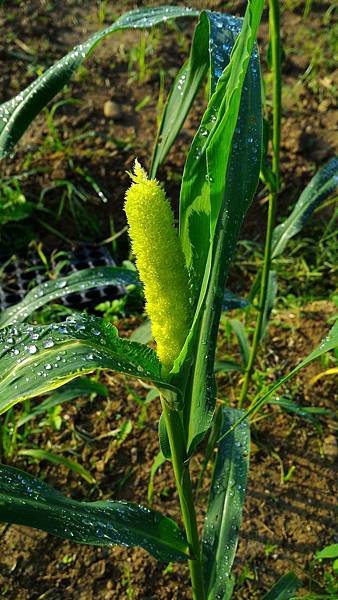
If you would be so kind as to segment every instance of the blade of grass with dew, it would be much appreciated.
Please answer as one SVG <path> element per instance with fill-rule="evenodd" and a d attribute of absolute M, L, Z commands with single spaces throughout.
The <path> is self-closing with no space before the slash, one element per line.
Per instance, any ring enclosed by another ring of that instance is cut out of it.
<path fill-rule="evenodd" d="M 310 364 L 310 363 L 319 358 L 324 354 L 330 351 L 335 350 L 338 346 L 338 319 L 329 332 L 315 349 L 306 357 L 291 371 L 285 376 L 280 379 L 274 384 L 270 388 L 267 392 L 262 395 L 255 398 L 250 407 L 240 419 L 227 431 L 221 436 L 220 441 L 225 437 L 242 422 L 258 412 L 265 404 L 269 402 L 269 398 L 284 384 L 288 381 L 302 369 Z"/>

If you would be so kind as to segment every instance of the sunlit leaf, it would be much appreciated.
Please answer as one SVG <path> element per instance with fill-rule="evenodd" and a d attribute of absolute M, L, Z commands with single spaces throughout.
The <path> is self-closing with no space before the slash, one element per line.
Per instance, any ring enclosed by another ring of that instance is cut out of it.
<path fill-rule="evenodd" d="M 213 69 L 220 76 L 190 150 L 185 167 L 180 197 L 180 234 L 192 282 L 192 300 L 196 307 L 195 319 L 187 342 L 174 366 L 173 373 L 180 369 L 186 379 L 187 375 L 182 366 L 189 357 L 190 344 L 197 348 L 189 379 L 192 403 L 185 406 L 185 419 L 190 452 L 208 428 L 214 412 L 216 393 L 214 370 L 215 345 L 226 277 L 241 225 L 258 183 L 261 158 L 262 128 L 261 99 L 261 86 L 258 55 L 254 47 L 257 30 L 263 6 L 263 1 L 248 5 L 240 35 L 235 39 L 240 29 L 240 24 L 234 17 L 231 31 L 223 27 L 222 14 L 208 13 L 210 22 Z M 228 67 L 229 53 L 234 43 L 234 48 Z"/>
<path fill-rule="evenodd" d="M 89 373 L 99 368 L 110 369 L 155 382 L 164 387 L 171 387 L 161 378 L 161 365 L 154 351 L 146 346 L 118 336 L 117 329 L 108 322 L 98 318 L 80 315 L 61 323 L 44 326 L 22 325 L 5 328 L 0 334 L 0 414 L 18 402 L 50 391 L 81 375 Z"/>

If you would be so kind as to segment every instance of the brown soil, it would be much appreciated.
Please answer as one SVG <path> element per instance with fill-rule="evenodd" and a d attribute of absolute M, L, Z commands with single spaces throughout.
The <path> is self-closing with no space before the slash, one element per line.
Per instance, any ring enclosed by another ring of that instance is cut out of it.
<path fill-rule="evenodd" d="M 316 426 L 272 407 L 267 410 L 265 419 L 253 425 L 251 471 L 235 573 L 244 580 L 235 588 L 235 600 L 259 599 L 278 577 L 293 568 L 303 581 L 302 596 L 307 598 L 311 590 L 321 591 L 323 571 L 313 565 L 313 552 L 334 541 L 336 447 L 333 440 L 334 421 L 320 416 Z M 88 169 L 110 200 L 103 206 L 87 187 L 90 198 L 87 208 L 98 221 L 97 242 L 109 236 L 107 215 L 113 213 L 116 230 L 125 224 L 121 207 L 129 176 L 125 175 L 136 155 L 147 164 L 156 125 L 155 114 L 159 84 L 158 69 L 165 68 L 167 90 L 188 48 L 175 31 L 151 41 L 156 47 L 148 59 L 150 66 L 142 84 L 135 80 L 136 67 L 126 76 L 128 57 L 126 48 L 140 38 L 135 32 L 111 38 L 98 48 L 63 97 L 81 99 L 81 105 L 60 107 L 56 121 L 62 141 L 88 130 L 96 133 L 73 146 L 75 166 Z M 181 565 L 168 569 L 140 549 L 100 549 L 76 545 L 27 528 L 12 526 L 1 533 L 0 595 L 11 600 L 76 599 L 166 600 L 190 598 L 187 568 Z M 90 486 L 62 467 L 29 464 L 19 457 L 12 463 L 44 478 L 52 485 L 78 499 L 121 498 L 142 503 L 146 501 L 150 466 L 158 451 L 157 425 L 160 412 L 156 400 L 150 405 L 142 423 L 139 409 L 123 377 L 105 373 L 102 378 L 109 388 L 109 398 L 63 405 L 61 431 L 36 427 L 27 443 L 77 458 L 96 478 L 97 486 Z M 300 78 L 310 64 L 329 2 L 313 3 L 310 24 L 303 27 L 302 10 L 286 11 L 283 17 L 283 41 L 286 48 L 282 161 L 284 187 L 281 195 L 280 214 L 285 214 L 318 166 L 334 154 L 335 135 L 333 84 L 336 75 L 329 47 L 323 46 L 313 79 Z M 99 27 L 95 3 L 75 1 L 47 3 L 36 0 L 26 3 L 6 2 L 0 17 L 6 41 L 0 52 L 2 76 L 1 100 L 8 99 L 32 79 L 35 67 L 49 64 Z M 298 310 L 276 313 L 259 365 L 271 380 L 289 371 L 324 336 L 334 309 L 330 302 L 317 302 Z M 66 178 L 77 184 L 82 182 L 70 164 L 68 154 L 46 143 L 47 130 L 45 117 L 41 115 L 27 132 L 15 157 L 3 163 L 3 175 L 18 174 L 23 170 L 41 170 L 21 183 L 28 198 L 37 201 L 41 190 L 54 181 Z M 317 361 L 289 384 L 286 390 L 298 403 L 334 409 L 334 385 L 331 377 L 311 385 L 311 377 L 325 369 Z M 202 109 L 202 97 L 160 175 L 175 203 L 184 154 Z M 158 472 L 153 506 L 178 520 L 177 499 L 169 464 Z M 251 208 L 242 235 L 247 240 L 262 235 L 266 209 L 263 198 Z M 84 241 L 93 235 L 87 223 L 78 234 L 69 210 L 57 225 L 72 242 Z M 64 247 L 62 241 L 47 233 L 35 219 L 29 224 L 36 236 L 43 236 L 44 248 Z M 133 429 L 122 445 L 106 435 L 130 419 Z M 107 3 L 107 24 L 115 15 L 137 5 L 132 2 Z M 224 10 L 224 3 L 211 0 L 175 3 Z M 221 377 L 220 394 L 232 398 L 234 379 Z M 114 119 L 104 117 L 103 106 L 108 99 L 117 104 Z M 59 204 L 59 191 L 48 195 L 48 208 Z M 289 481 L 281 484 L 281 474 L 294 466 L 295 470 Z M 266 20 L 261 29 L 260 42 L 266 48 L 267 29 Z M 138 383 L 127 382 L 143 398 L 146 390 Z M 200 499 L 201 520 L 208 490 L 206 485 Z M 232 2 L 232 12 L 242 13 L 243 2 Z M 149 95 L 148 105 L 136 113 L 138 102 Z M 120 256 L 125 256 L 126 242 L 119 247 Z M 325 297 L 325 282 L 319 295 Z M 146 5 L 165 4 L 160 0 Z M 193 464 L 197 472 L 198 456 Z"/>

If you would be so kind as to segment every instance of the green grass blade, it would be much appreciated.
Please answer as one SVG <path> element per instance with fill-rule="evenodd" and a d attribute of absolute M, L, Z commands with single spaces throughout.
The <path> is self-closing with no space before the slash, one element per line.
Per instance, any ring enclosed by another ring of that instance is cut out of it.
<path fill-rule="evenodd" d="M 83 378 L 79 378 L 63 386 L 56 392 L 37 405 L 31 408 L 28 414 L 24 415 L 16 421 L 16 427 L 17 429 L 21 427 L 26 423 L 40 415 L 50 410 L 54 407 L 81 397 L 94 394 L 106 397 L 108 396 L 108 389 L 102 384 L 85 377 Z"/>
<path fill-rule="evenodd" d="M 232 431 L 218 446 L 206 518 L 203 531 L 202 549 L 208 600 L 221 599 L 226 598 L 233 585 L 230 576 L 238 541 L 238 534 L 242 517 L 242 512 L 245 496 L 249 459 L 250 435 L 248 422 L 244 420 L 241 425 Z M 227 408 L 223 410 L 223 423 L 221 431 L 227 431 L 241 416 L 244 412 Z"/>
<path fill-rule="evenodd" d="M 295 597 L 295 594 L 300 586 L 301 586 L 301 582 L 293 572 L 289 572 L 281 577 L 274 585 L 267 594 L 265 594 L 262 600 L 289 600 Z"/>
<path fill-rule="evenodd" d="M 166 458 L 161 451 L 154 457 L 153 464 L 152 463 L 149 479 L 147 493 L 148 504 L 150 507 L 153 501 L 154 491 L 154 480 L 156 473 L 161 466 L 165 463 L 167 459 Z"/>
<path fill-rule="evenodd" d="M 278 287 L 277 282 L 277 275 L 276 271 L 271 270 L 269 273 L 267 289 L 266 300 L 264 308 L 264 312 L 261 325 L 260 331 L 260 335 L 259 342 L 264 338 L 270 318 L 277 294 Z"/>
<path fill-rule="evenodd" d="M 62 465 L 66 467 L 70 470 L 77 474 L 90 484 L 96 484 L 95 478 L 91 475 L 89 471 L 82 466 L 77 462 L 73 460 L 64 457 L 51 452 L 39 449 L 24 449 L 19 451 L 18 450 L 18 455 L 25 456 L 35 459 L 39 461 L 46 460 L 54 464 Z"/>
<path fill-rule="evenodd" d="M 163 113 L 154 149 L 150 173 L 151 177 L 155 177 L 159 166 L 164 160 L 182 127 L 198 90 L 209 67 L 209 24 L 205 13 L 202 13 L 196 28 L 192 42 L 190 57 L 180 70 L 174 82 Z"/>
<path fill-rule="evenodd" d="M 30 526 L 78 543 L 102 546 L 109 546 L 116 544 L 127 546 L 139 546 L 145 549 L 158 559 L 164 561 L 174 561 L 185 560 L 190 552 L 183 534 L 174 521 L 153 510 L 131 503 L 120 501 L 81 502 L 69 499 L 43 482 L 20 470 L 0 464 L 0 519 L 4 522 Z"/>
<path fill-rule="evenodd" d="M 77 377 L 91 372 L 99 368 L 109 369 L 154 382 L 163 387 L 171 387 L 161 378 L 161 365 L 154 351 L 146 346 L 119 337 L 116 328 L 102 319 L 85 315 L 79 315 L 62 323 L 45 326 L 20 325 L 7 328 L 0 333 L 0 415 L 18 402 L 46 393 L 61 386 Z"/>
<path fill-rule="evenodd" d="M 136 272 L 128 269 L 115 267 L 95 267 L 84 269 L 67 276 L 40 284 L 27 293 L 23 300 L 17 304 L 6 309 L 0 314 L 0 329 L 13 324 L 17 324 L 23 322 L 35 311 L 50 302 L 71 293 L 82 292 L 91 289 L 98 289 L 109 286 L 118 286 L 139 285 L 140 283 Z"/>
<path fill-rule="evenodd" d="M 315 349 L 304 359 L 289 373 L 285 376 L 278 380 L 278 382 L 271 387 L 265 394 L 254 401 L 248 412 L 250 414 L 257 411 L 261 406 L 265 404 L 278 388 L 285 383 L 295 375 L 303 368 L 305 367 L 313 361 L 319 358 L 324 354 L 338 347 L 338 320 L 337 320 L 327 335 Z"/>
<path fill-rule="evenodd" d="M 164 6 L 157 8 L 144 8 L 126 13 L 110 26 L 94 34 L 85 42 L 78 45 L 70 52 L 51 67 L 43 74 L 15 97 L 0 106 L 0 159 L 12 153 L 15 145 L 33 120 L 48 103 L 68 82 L 72 76 L 82 63 L 94 49 L 97 44 L 113 33 L 125 29 L 141 29 L 151 27 L 168 20 L 183 17 L 191 17 L 198 16 L 199 12 L 188 8 L 171 6 Z"/>
<path fill-rule="evenodd" d="M 273 234 L 272 258 L 278 257 L 284 250 L 289 240 L 300 231 L 318 204 L 324 200 L 334 192 L 338 187 L 338 157 L 335 157 L 320 169 L 312 179 L 299 198 L 289 217 L 281 224 L 276 227 Z"/>
<path fill-rule="evenodd" d="M 259 396 L 253 401 L 251 406 L 239 420 L 227 431 L 223 434 L 219 441 L 220 441 L 232 432 L 232 430 L 245 420 L 246 420 L 252 415 L 256 413 L 268 402 L 270 397 L 284 384 L 295 375 L 303 368 L 310 364 L 313 361 L 319 358 L 324 354 L 330 351 L 335 350 L 338 346 L 338 319 L 329 332 L 327 336 L 325 336 L 318 346 L 306 357 L 290 372 L 285 376 L 278 380 L 275 384 L 271 386 L 269 390 L 261 396 Z"/>
<path fill-rule="evenodd" d="M 239 345 L 242 358 L 244 366 L 246 367 L 248 363 L 250 354 L 250 348 L 248 339 L 246 331 L 244 326 L 241 321 L 236 319 L 232 319 L 228 321 L 230 325 L 237 338 Z"/>

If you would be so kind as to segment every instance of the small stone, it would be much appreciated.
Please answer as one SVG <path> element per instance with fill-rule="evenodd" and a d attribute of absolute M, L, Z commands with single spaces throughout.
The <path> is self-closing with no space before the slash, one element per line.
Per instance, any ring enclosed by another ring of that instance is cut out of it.
<path fill-rule="evenodd" d="M 332 434 L 330 434 L 324 439 L 323 444 L 323 452 L 325 456 L 329 460 L 333 462 L 337 459 L 338 453 L 338 446 L 336 437 Z"/>
<path fill-rule="evenodd" d="M 318 111 L 321 113 L 326 113 L 329 108 L 331 103 L 329 99 L 324 99 L 318 106 Z"/>
<path fill-rule="evenodd" d="M 121 112 L 120 105 L 110 100 L 107 100 L 104 104 L 103 108 L 104 116 L 111 119 L 115 118 L 115 119 L 120 117 L 121 116 Z"/>
<path fill-rule="evenodd" d="M 105 464 L 103 460 L 98 460 L 95 466 L 97 471 L 101 473 L 103 473 L 105 469 Z"/>
<path fill-rule="evenodd" d="M 100 560 L 90 565 L 89 570 L 90 576 L 94 579 L 100 579 L 105 573 L 106 565 L 105 560 Z"/>

